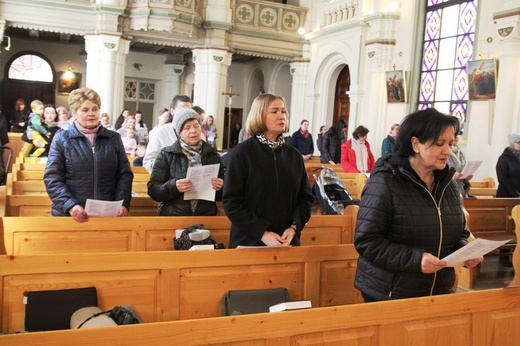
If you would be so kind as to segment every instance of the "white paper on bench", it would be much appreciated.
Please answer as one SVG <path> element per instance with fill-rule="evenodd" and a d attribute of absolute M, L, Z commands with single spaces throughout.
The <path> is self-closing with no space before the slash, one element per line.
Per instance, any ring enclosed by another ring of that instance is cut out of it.
<path fill-rule="evenodd" d="M 463 266 L 465 261 L 477 258 L 486 254 L 511 241 L 512 239 L 501 241 L 495 241 L 478 238 L 467 245 L 440 260 L 448 262 L 448 267 L 458 267 Z"/>
<path fill-rule="evenodd" d="M 269 308 L 269 312 L 276 312 L 288 310 L 302 309 L 311 308 L 312 304 L 310 300 L 305 300 L 301 301 L 298 301 L 286 302 L 274 305 Z"/>

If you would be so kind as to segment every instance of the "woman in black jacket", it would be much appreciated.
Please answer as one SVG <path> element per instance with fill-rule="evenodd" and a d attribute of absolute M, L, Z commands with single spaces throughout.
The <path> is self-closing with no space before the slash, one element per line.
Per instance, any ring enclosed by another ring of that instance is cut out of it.
<path fill-rule="evenodd" d="M 215 200 L 221 200 L 224 172 L 220 157 L 214 148 L 201 139 L 202 129 L 198 113 L 190 108 L 183 107 L 176 109 L 173 121 L 174 128 L 179 138 L 173 145 L 165 148 L 161 151 L 154 164 L 150 179 L 148 183 L 148 193 L 151 198 L 160 203 L 158 211 L 159 216 L 185 216 L 216 215 L 218 211 Z M 184 200 L 185 193 L 192 191 L 192 182 L 186 178 L 188 167 L 210 165 L 219 164 L 218 177 L 208 179 L 207 184 L 211 184 L 216 193 L 215 199 L 211 201 L 202 199 L 196 199 Z"/>
<path fill-rule="evenodd" d="M 508 134 L 509 145 L 499 157 L 496 166 L 497 179 L 499 184 L 497 190 L 497 197 L 506 198 L 516 198 L 520 197 L 520 135 L 516 134 Z"/>
<path fill-rule="evenodd" d="M 345 132 L 348 127 L 347 119 L 341 118 L 335 125 L 331 126 L 327 132 L 324 135 L 322 146 L 322 151 L 320 151 L 320 159 L 321 163 L 337 164 L 341 164 L 341 146 L 347 137 Z"/>
<path fill-rule="evenodd" d="M 80 88 L 71 92 L 68 98 L 70 109 L 76 120 L 68 130 L 62 130 L 57 132 L 52 142 L 44 174 L 44 180 L 48 194 L 52 201 L 52 207 L 51 212 L 53 216 L 72 216 L 77 222 L 85 222 L 89 219 L 85 209 L 86 199 L 109 201 L 124 201 L 116 216 L 125 216 L 129 215 L 133 175 L 119 134 L 104 128 L 99 121 L 101 101 L 98 93 L 89 88 Z"/>
<path fill-rule="evenodd" d="M 383 157 L 378 161 L 363 192 L 357 219 L 354 244 L 359 254 L 355 283 L 355 287 L 360 290 L 366 302 L 451 293 L 455 279 L 454 269 L 441 259 L 467 244 L 469 233 L 465 225 L 465 219 L 457 185 L 452 178 L 455 170 L 447 165 L 453 143 L 459 127 L 458 119 L 444 115 L 433 108 L 409 114 L 402 122 L 398 136 L 398 151 L 391 155 Z M 465 267 L 470 268 L 483 261 L 482 257 L 464 262 Z"/>
<path fill-rule="evenodd" d="M 231 222 L 230 247 L 235 249 L 238 245 L 251 246 L 265 246 L 274 247 L 300 245 L 300 233 L 309 219 L 314 198 L 311 192 L 302 156 L 294 147 L 285 143 L 282 134 L 287 131 L 288 117 L 284 99 L 273 94 L 266 93 L 256 96 L 246 122 L 246 131 L 252 136 L 238 145 L 228 154 L 228 158 L 223 198 L 224 209 Z"/>

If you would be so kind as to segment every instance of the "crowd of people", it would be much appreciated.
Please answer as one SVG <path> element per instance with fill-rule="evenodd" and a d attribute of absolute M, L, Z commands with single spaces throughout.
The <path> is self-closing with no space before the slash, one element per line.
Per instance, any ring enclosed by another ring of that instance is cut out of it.
<path fill-rule="evenodd" d="M 23 100 L 18 100 L 12 113 L 5 117 L 0 113 L 0 126 L 23 133 L 25 156 L 48 156 L 43 182 L 52 201 L 52 216 L 70 216 L 79 223 L 88 221 L 87 200 L 123 201 L 116 216 L 129 216 L 133 176 L 129 158 L 137 156 L 133 162 L 144 167 L 151 174 L 147 186 L 149 196 L 159 203 L 157 214 L 161 216 L 218 215 L 217 201 L 221 201 L 226 215 L 231 222 L 229 247 L 250 246 L 284 247 L 300 245 L 300 235 L 310 217 L 314 199 L 304 165 L 316 153 L 308 119 L 302 120 L 298 130 L 287 137 L 289 116 L 284 98 L 270 93 L 260 94 L 254 99 L 244 127 L 238 122 L 230 132 L 231 149 L 223 157 L 217 150 L 217 130 L 214 117 L 192 103 L 187 95 L 176 95 L 169 106 L 157 114 L 157 125 L 149 130 L 140 111 L 123 110 L 112 127 L 108 113 L 100 114 L 101 100 L 97 92 L 89 88 L 79 88 L 68 94 L 69 110 L 64 107 L 55 108 L 38 100 L 32 101 L 28 111 Z M 321 163 L 341 165 L 344 172 L 371 174 L 363 191 L 356 226 L 354 245 L 359 254 L 355 283 L 366 302 L 451 293 L 456 274 L 442 258 L 467 244 L 468 232 L 460 196 L 470 197 L 467 187 L 472 176 L 461 175 L 467 161 L 459 145 L 459 121 L 432 108 L 410 114 L 399 124 L 393 124 L 381 144 L 381 157 L 376 161 L 368 139 L 369 129 L 362 125 L 356 127 L 348 139 L 348 121 L 342 117 L 332 126 L 321 125 L 316 141 Z M 509 134 L 509 144 L 497 162 L 498 189 L 497 197 L 520 197 L 520 134 Z M 212 197 L 197 195 L 198 183 L 194 183 L 189 173 L 202 167 L 215 170 L 202 181 L 203 188 L 214 190 Z M 466 268 L 477 266 L 484 258 L 480 257 L 464 262 Z"/>

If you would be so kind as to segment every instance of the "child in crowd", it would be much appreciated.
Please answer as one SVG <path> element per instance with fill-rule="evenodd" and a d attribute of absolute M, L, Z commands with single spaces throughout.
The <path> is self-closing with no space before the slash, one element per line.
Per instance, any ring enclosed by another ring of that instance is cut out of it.
<path fill-rule="evenodd" d="M 61 106 L 57 108 L 56 109 L 58 116 L 58 121 L 57 126 L 65 130 L 69 128 L 70 124 L 69 123 L 70 114 L 66 107 Z"/>
<path fill-rule="evenodd" d="M 146 142 L 140 142 L 137 148 L 136 153 L 136 157 L 133 162 L 133 166 L 138 167 L 142 166 L 143 164 L 143 159 L 145 155 L 147 146 Z"/>
<path fill-rule="evenodd" d="M 27 157 L 33 148 L 36 147 L 38 148 L 29 156 L 38 157 L 46 150 L 45 147 L 48 142 L 46 139 L 51 135 L 42 123 L 43 119 L 44 103 L 38 100 L 33 100 L 31 103 L 31 113 L 29 116 L 27 129 L 23 138 L 25 142 L 22 148 L 21 153 L 23 157 Z"/>
<path fill-rule="evenodd" d="M 125 134 L 126 132 L 126 137 L 122 137 L 122 141 L 125 148 L 125 152 L 131 156 L 135 156 L 135 151 L 137 146 L 137 142 L 135 138 L 136 133 L 135 129 L 127 128 Z"/>

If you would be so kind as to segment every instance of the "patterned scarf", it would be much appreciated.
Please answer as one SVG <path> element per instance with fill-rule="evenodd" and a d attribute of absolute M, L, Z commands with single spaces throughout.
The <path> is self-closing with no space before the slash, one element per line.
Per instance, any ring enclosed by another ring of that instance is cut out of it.
<path fill-rule="evenodd" d="M 179 138 L 179 142 L 184 154 L 187 156 L 190 167 L 198 166 L 202 165 L 201 159 L 202 145 L 202 140 L 200 140 L 195 146 L 191 146 L 183 140 Z M 189 202 L 191 202 L 191 207 L 192 213 L 195 213 L 196 208 L 198 203 L 198 199 L 193 199 Z"/>
<path fill-rule="evenodd" d="M 276 141 L 271 141 L 266 138 L 264 133 L 259 133 L 261 134 L 256 135 L 257 139 L 262 143 L 268 145 L 271 150 L 274 151 L 281 147 L 284 144 L 283 135 L 281 134 L 278 136 Z"/>

